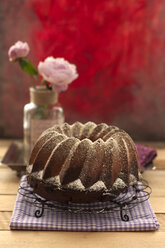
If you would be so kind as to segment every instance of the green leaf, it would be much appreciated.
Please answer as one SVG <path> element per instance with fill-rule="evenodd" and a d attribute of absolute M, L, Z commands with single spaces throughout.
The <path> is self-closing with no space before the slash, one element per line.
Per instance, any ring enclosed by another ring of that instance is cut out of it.
<path fill-rule="evenodd" d="M 37 70 L 33 64 L 32 65 L 31 61 L 26 58 L 22 58 L 18 59 L 19 64 L 22 70 L 28 74 L 33 75 L 37 80 L 38 78 L 38 74 Z"/>

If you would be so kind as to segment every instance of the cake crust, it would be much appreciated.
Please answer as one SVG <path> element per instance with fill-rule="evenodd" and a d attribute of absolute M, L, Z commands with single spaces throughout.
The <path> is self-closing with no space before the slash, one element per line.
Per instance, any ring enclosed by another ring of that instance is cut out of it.
<path fill-rule="evenodd" d="M 127 189 L 131 185 L 137 184 L 139 177 L 139 167 L 136 148 L 130 136 L 124 131 L 114 126 L 109 126 L 105 123 L 97 124 L 90 122 L 84 124 L 77 122 L 72 125 L 65 123 L 60 126 L 56 125 L 42 133 L 35 145 L 32 152 L 27 169 L 27 176 L 29 185 L 33 188 L 34 192 L 48 200 L 52 200 L 62 202 L 77 202 L 82 203 L 100 201 L 107 201 L 114 198 Z"/>

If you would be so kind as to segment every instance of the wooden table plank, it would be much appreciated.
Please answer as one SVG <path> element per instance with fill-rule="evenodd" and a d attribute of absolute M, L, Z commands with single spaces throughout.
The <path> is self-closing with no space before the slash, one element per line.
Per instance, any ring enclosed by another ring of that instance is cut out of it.
<path fill-rule="evenodd" d="M 14 140 L 0 140 L 0 162 L 2 158 L 6 152 L 9 146 L 12 142 Z"/>
<path fill-rule="evenodd" d="M 149 200 L 151 204 L 152 208 L 153 209 L 155 213 L 161 213 L 165 214 L 165 197 L 153 197 L 152 194 Z"/>
<path fill-rule="evenodd" d="M 119 248 L 119 247 L 126 248 L 130 247 L 139 248 L 141 247 L 146 248 L 151 248 L 152 243 L 152 247 L 163 248 L 165 247 L 165 236 L 164 232 L 141 232 L 137 233 L 133 232 L 122 233 L 112 232 L 103 232 L 105 233 L 97 232 L 64 232 L 45 232 L 37 231 L 39 232 L 29 231 L 0 231 L 0 242 L 3 246 L 1 247 L 6 248 L 10 247 L 15 248 L 22 247 L 26 248 L 30 247 L 37 248 L 47 247 L 52 248 L 56 247 L 65 248 L 63 247 L 72 248 L 93 248 L 95 245 L 98 248 L 108 247 L 112 247 Z"/>
<path fill-rule="evenodd" d="M 7 167 L 2 167 L 4 168 L 0 168 L 0 194 L 16 194 L 18 189 L 19 181 L 20 183 L 20 178 L 17 177 L 16 172 Z"/>
<path fill-rule="evenodd" d="M 159 197 L 165 197 L 165 170 L 154 170 L 156 171 L 150 170 L 148 170 L 143 173 L 143 177 L 147 180 L 152 189 L 152 196 Z"/>
<path fill-rule="evenodd" d="M 157 149 L 157 154 L 158 154 L 156 158 L 154 160 L 154 164 L 155 164 L 157 169 L 165 169 L 165 148 L 163 149 Z"/>
<path fill-rule="evenodd" d="M 157 157 L 154 159 L 154 163 L 159 171 L 160 168 L 160 170 L 165 169 L 165 142 L 148 142 L 140 141 L 138 142 L 134 142 L 137 143 L 153 148 L 156 149 L 157 153 Z"/>
<path fill-rule="evenodd" d="M 10 230 L 9 226 L 11 217 L 12 215 L 12 211 L 6 212 L 8 211 L 1 212 L 0 210 L 0 230 Z"/>
<path fill-rule="evenodd" d="M 2 148 L 6 148 L 6 150 L 13 141 L 13 139 L 1 139 L 0 142 L 0 150 Z"/>
<path fill-rule="evenodd" d="M 0 195 L 0 211 L 13 211 L 14 206 L 16 198 L 16 195 Z"/>

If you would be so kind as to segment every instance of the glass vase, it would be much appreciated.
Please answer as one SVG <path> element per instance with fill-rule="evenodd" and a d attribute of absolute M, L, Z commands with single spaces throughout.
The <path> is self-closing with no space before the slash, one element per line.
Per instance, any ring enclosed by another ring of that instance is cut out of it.
<path fill-rule="evenodd" d="M 24 136 L 24 160 L 27 165 L 27 161 L 28 163 L 30 153 L 36 141 L 43 131 L 48 128 L 56 124 L 62 125 L 60 124 L 64 123 L 64 113 L 63 109 L 59 103 L 58 100 L 58 93 L 54 91 L 48 90 L 45 87 L 39 86 L 35 88 L 30 88 L 30 103 L 26 104 L 24 107 L 24 118 L 23 122 Z"/>

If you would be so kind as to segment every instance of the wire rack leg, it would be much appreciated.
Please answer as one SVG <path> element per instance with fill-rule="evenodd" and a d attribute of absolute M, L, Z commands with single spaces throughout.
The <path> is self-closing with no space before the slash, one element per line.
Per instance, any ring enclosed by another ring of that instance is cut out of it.
<path fill-rule="evenodd" d="M 35 213 L 35 217 L 39 218 L 43 215 L 44 211 L 44 207 L 45 203 L 44 202 L 40 203 L 42 204 L 42 207 L 41 208 L 36 210 Z"/>
<path fill-rule="evenodd" d="M 129 217 L 126 213 L 125 215 L 123 211 L 124 211 L 123 207 L 124 209 L 125 204 L 121 204 L 120 207 L 120 214 L 121 220 L 126 222 L 129 221 Z"/>

